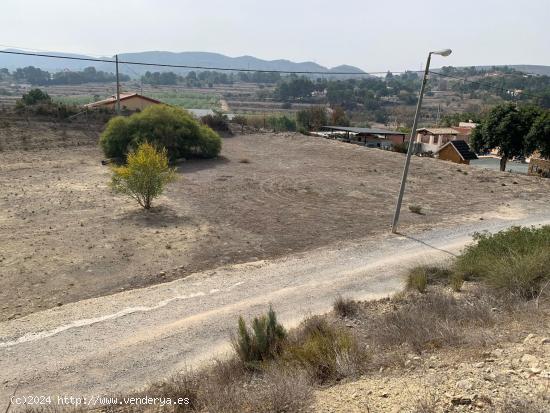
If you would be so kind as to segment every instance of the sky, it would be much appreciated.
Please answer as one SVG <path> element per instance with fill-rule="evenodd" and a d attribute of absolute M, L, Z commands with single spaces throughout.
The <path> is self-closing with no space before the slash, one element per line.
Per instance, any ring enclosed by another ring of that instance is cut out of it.
<path fill-rule="evenodd" d="M 453 54 L 446 58 L 436 56 L 432 62 L 433 67 L 446 65 L 461 66 L 480 65 L 533 64 L 550 65 L 550 0 L 395 0 L 391 1 L 351 0 L 273 0 L 268 2 L 260 0 L 25 0 L 2 0 L 0 6 L 0 47 L 13 46 L 34 50 L 68 52 L 105 56 L 111 56 L 117 53 L 155 50 L 172 51 L 207 51 L 233 56 L 249 55 L 268 60 L 287 59 L 294 61 L 311 61 L 330 67 L 342 64 L 354 65 L 366 71 L 420 70 L 430 49 L 453 48 Z"/>

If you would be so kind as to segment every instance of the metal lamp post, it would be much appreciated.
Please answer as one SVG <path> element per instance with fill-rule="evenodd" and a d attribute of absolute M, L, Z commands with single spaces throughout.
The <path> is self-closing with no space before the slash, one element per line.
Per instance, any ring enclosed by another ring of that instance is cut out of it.
<path fill-rule="evenodd" d="M 409 142 L 405 165 L 403 172 L 399 193 L 391 229 L 393 234 L 397 232 L 397 228 L 406 182 L 414 144 L 414 140 L 416 137 L 416 130 L 426 84 L 430 66 L 431 58 L 432 55 L 448 56 L 452 53 L 452 49 L 445 49 L 443 50 L 430 52 L 427 59 L 425 70 L 422 82 L 414 119 Z"/>

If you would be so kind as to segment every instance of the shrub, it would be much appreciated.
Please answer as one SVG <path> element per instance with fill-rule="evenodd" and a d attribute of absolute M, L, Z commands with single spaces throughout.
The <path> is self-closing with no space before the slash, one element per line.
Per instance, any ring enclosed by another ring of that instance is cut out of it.
<path fill-rule="evenodd" d="M 214 130 L 224 132 L 230 132 L 228 117 L 221 112 L 215 111 L 214 114 L 209 114 L 201 117 L 201 122 L 205 125 L 209 127 Z"/>
<path fill-rule="evenodd" d="M 450 276 L 449 281 L 451 287 L 454 291 L 459 292 L 461 291 L 464 282 L 464 278 L 459 274 L 455 273 Z"/>
<path fill-rule="evenodd" d="M 248 123 L 247 118 L 243 115 L 235 115 L 231 121 L 231 122 L 241 126 L 241 133 L 245 132 L 244 131 L 244 128 L 247 124 Z"/>
<path fill-rule="evenodd" d="M 155 146 L 165 148 L 170 159 L 199 157 L 210 158 L 216 157 L 221 149 L 221 138 L 210 128 L 200 124 L 187 112 L 177 108 L 164 105 L 154 105 L 128 117 L 115 117 L 110 120 L 100 139 L 100 144 L 107 157 L 123 159 L 133 149 L 146 140 Z"/>
<path fill-rule="evenodd" d="M 406 281 L 406 290 L 416 290 L 421 293 L 425 292 L 428 284 L 428 276 L 426 272 L 424 267 L 416 267 L 409 271 Z"/>
<path fill-rule="evenodd" d="M 286 337 L 286 332 L 282 325 L 277 322 L 276 315 L 271 306 L 267 314 L 253 319 L 252 326 L 252 330 L 248 329 L 243 318 L 239 316 L 238 327 L 238 334 L 237 338 L 233 340 L 233 345 L 241 361 L 248 365 L 253 366 L 259 362 L 266 360 L 272 359 L 281 352 L 283 342 Z"/>
<path fill-rule="evenodd" d="M 404 142 L 402 143 L 394 143 L 392 146 L 392 150 L 395 152 L 407 154 L 408 148 L 409 143 L 408 142 Z"/>
<path fill-rule="evenodd" d="M 21 100 L 23 104 L 28 105 L 34 105 L 38 103 L 51 103 L 51 97 L 47 93 L 42 91 L 42 90 L 37 88 L 31 90 L 27 93 L 23 95 Z"/>
<path fill-rule="evenodd" d="M 297 366 L 307 371 L 313 380 L 319 383 L 324 383 L 355 375 L 364 370 L 367 360 L 367 354 L 360 347 L 354 336 L 346 330 L 328 323 L 325 319 L 318 317 L 312 317 L 304 322 L 294 333 L 285 348 L 283 359 L 292 366 Z"/>
<path fill-rule="evenodd" d="M 296 121 L 284 115 L 280 116 L 269 116 L 266 121 L 269 128 L 273 129 L 273 131 L 277 132 L 292 131 L 296 131 Z"/>
<path fill-rule="evenodd" d="M 481 280 L 498 292 L 508 294 L 526 299 L 536 297 L 540 292 L 542 288 L 550 279 L 550 225 L 539 228 L 528 228 L 516 227 L 494 234 L 477 234 L 474 238 L 476 242 L 469 246 L 465 250 L 456 260 L 455 271 L 464 279 L 476 279 Z"/>
<path fill-rule="evenodd" d="M 409 210 L 413 213 L 421 215 L 423 215 L 422 211 L 422 207 L 418 205 L 409 205 Z"/>
<path fill-rule="evenodd" d="M 338 295 L 333 305 L 333 309 L 335 313 L 341 317 L 348 317 L 356 315 L 358 310 L 358 305 L 355 301 L 350 299 L 346 299 L 339 295 Z"/>
<path fill-rule="evenodd" d="M 473 326 L 486 325 L 492 322 L 490 307 L 486 302 L 482 301 L 477 302 L 473 305 L 467 302 L 460 301 L 443 292 L 433 292 L 428 294 L 409 296 L 395 310 L 373 318 L 370 322 L 371 339 L 380 349 L 390 349 L 406 344 L 414 351 L 420 352 L 426 349 L 437 348 L 446 345 L 459 345 L 465 340 L 464 329 Z"/>
<path fill-rule="evenodd" d="M 157 151 L 150 143 L 143 143 L 133 152 L 128 155 L 127 165 L 113 168 L 113 175 L 111 185 L 115 192 L 126 194 L 133 198 L 145 209 L 150 209 L 152 200 L 162 194 L 165 185 L 171 182 L 175 179 L 175 170 L 169 168 L 167 155 L 165 150 Z"/>
<path fill-rule="evenodd" d="M 327 117 L 326 108 L 322 106 L 314 106 L 297 112 L 296 117 L 296 121 L 299 130 L 309 131 L 321 129 L 321 126 L 326 125 L 328 121 Z"/>

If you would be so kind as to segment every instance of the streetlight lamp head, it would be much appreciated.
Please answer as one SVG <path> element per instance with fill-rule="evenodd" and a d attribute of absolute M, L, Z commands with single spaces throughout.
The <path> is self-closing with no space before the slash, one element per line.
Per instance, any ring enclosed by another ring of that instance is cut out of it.
<path fill-rule="evenodd" d="M 444 49 L 442 50 L 436 51 L 432 51 L 431 54 L 441 55 L 441 56 L 445 57 L 449 56 L 452 52 L 452 50 L 450 49 Z"/>

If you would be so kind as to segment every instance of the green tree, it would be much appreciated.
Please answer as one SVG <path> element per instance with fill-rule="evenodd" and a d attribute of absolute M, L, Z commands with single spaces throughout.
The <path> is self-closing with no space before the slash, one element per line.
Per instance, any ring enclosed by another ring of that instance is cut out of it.
<path fill-rule="evenodd" d="M 331 118 L 330 121 L 332 125 L 339 126 L 349 126 L 350 123 L 348 118 L 345 112 L 342 107 L 337 106 L 333 110 L 331 114 Z"/>
<path fill-rule="evenodd" d="M 153 199 L 161 195 L 166 185 L 176 179 L 175 169 L 169 167 L 167 154 L 165 149 L 158 150 L 150 144 L 146 142 L 139 145 L 136 151 L 128 154 L 127 163 L 125 166 L 118 166 L 113 168 L 113 173 L 111 186 L 115 192 L 124 194 L 129 196 L 136 200 L 143 208 L 147 210 L 151 208 L 151 204 Z"/>
<path fill-rule="evenodd" d="M 520 156 L 528 156 L 533 150 L 532 146 L 527 144 L 526 137 L 530 130 L 536 118 L 540 115 L 540 111 L 537 107 L 531 106 L 518 107 L 510 103 L 495 106 L 482 121 L 480 125 L 473 131 L 471 138 L 471 144 L 476 151 L 498 149 L 499 156 L 501 156 L 500 167 L 500 171 L 505 171 L 508 158 Z"/>
<path fill-rule="evenodd" d="M 110 120 L 100 138 L 100 144 L 107 157 L 123 159 L 129 151 L 146 141 L 159 147 L 166 148 L 168 156 L 172 161 L 178 158 L 191 158 L 195 157 L 212 158 L 219 154 L 222 144 L 220 136 L 207 126 L 201 124 L 187 112 L 181 109 L 164 105 L 154 105 L 128 117 L 115 117 Z"/>
<path fill-rule="evenodd" d="M 42 91 L 42 90 L 37 88 L 31 90 L 27 93 L 22 95 L 22 102 L 26 105 L 32 105 L 40 103 L 51 103 L 51 97 L 47 93 Z"/>
<path fill-rule="evenodd" d="M 533 123 L 526 137 L 526 141 L 530 152 L 538 150 L 543 158 L 550 159 L 550 111 L 545 111 L 538 116 Z"/>
<path fill-rule="evenodd" d="M 304 129 L 308 131 L 314 130 L 318 130 L 322 126 L 327 124 L 327 115 L 325 107 L 321 106 L 314 106 L 307 109 L 302 110 L 297 112 L 296 119 L 297 123 L 301 129 Z"/>

